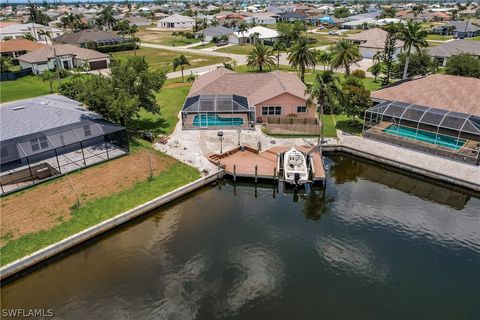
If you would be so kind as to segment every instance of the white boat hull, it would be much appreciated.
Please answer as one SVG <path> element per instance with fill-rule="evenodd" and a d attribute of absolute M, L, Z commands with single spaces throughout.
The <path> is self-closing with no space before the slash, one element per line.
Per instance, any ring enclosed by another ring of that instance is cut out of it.
<path fill-rule="evenodd" d="M 284 153 L 283 157 L 284 173 L 284 181 L 293 185 L 300 185 L 304 184 L 308 182 L 308 170 L 307 166 L 306 157 L 303 153 L 293 148 Z"/>

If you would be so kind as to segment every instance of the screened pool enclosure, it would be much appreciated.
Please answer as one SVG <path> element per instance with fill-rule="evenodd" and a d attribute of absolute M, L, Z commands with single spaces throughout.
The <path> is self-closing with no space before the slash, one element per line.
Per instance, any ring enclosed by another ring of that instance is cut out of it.
<path fill-rule="evenodd" d="M 246 97 L 237 95 L 195 95 L 197 96 L 188 97 L 185 102 L 182 109 L 182 125 L 183 129 L 249 129 L 253 127 L 255 118 L 255 109 L 250 106 Z"/>
<path fill-rule="evenodd" d="M 2 194 L 11 192 L 24 187 L 40 182 L 45 179 L 70 172 L 129 153 L 127 133 L 124 127 L 101 120 L 86 120 L 71 124 L 43 131 L 1 141 L 1 165 L 0 188 Z"/>
<path fill-rule="evenodd" d="M 414 149 L 473 164 L 478 165 L 480 156 L 480 117 L 475 115 L 395 101 L 383 101 L 367 110 L 365 114 L 363 133 L 364 137 L 372 138 Z"/>

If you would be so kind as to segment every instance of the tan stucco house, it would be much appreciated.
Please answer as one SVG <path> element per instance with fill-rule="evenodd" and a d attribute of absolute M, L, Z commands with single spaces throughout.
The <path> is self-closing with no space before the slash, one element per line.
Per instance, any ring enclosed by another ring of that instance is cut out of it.
<path fill-rule="evenodd" d="M 277 71 L 265 73 L 237 73 L 224 68 L 220 68 L 198 77 L 194 82 L 182 110 L 182 119 L 185 126 L 201 127 L 208 126 L 207 122 L 217 121 L 219 127 L 223 123 L 230 127 L 228 121 L 236 122 L 244 126 L 251 126 L 256 122 L 261 122 L 267 118 L 285 118 L 290 117 L 316 119 L 316 111 L 314 107 L 309 107 L 309 96 L 306 92 L 306 87 L 295 74 Z"/>

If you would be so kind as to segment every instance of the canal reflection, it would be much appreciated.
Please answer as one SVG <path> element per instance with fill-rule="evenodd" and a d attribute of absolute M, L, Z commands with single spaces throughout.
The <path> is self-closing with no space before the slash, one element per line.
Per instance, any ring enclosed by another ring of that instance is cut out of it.
<path fill-rule="evenodd" d="M 407 175 L 394 171 L 390 168 L 386 168 L 367 164 L 352 157 L 348 156 L 340 156 L 331 164 L 331 176 L 335 178 L 335 183 L 340 184 L 351 182 L 355 182 L 359 179 L 363 179 L 383 185 L 415 196 L 460 210 L 464 208 L 471 196 L 463 191 L 458 191 L 451 187 L 447 187 L 417 178 L 413 178 Z"/>
<path fill-rule="evenodd" d="M 233 183 L 226 180 L 188 196 L 78 250 L 47 266 L 3 286 L 1 300 L 3 308 L 52 308 L 57 319 L 321 319 L 392 319 L 392 314 L 401 319 L 475 319 L 480 312 L 480 281 L 478 274 L 480 263 L 480 199 L 465 192 L 450 189 L 396 173 L 384 173 L 385 169 L 344 157 L 333 157 L 328 160 L 330 171 L 326 187 L 314 188 L 310 194 L 266 183 L 252 184 L 238 181 Z M 450 198 L 455 192 L 468 199 L 460 206 L 453 206 L 451 201 L 442 201 L 428 192 L 438 192 Z M 405 186 L 416 186 L 413 192 Z"/>

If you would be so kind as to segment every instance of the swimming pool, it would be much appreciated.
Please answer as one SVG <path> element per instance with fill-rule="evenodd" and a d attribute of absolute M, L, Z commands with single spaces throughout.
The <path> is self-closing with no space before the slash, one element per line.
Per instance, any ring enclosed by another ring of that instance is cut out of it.
<path fill-rule="evenodd" d="M 201 115 L 197 115 L 194 117 L 193 126 L 201 127 L 218 126 L 242 126 L 243 124 L 243 119 L 238 117 L 219 117 L 218 115 L 202 114 Z"/>
<path fill-rule="evenodd" d="M 460 139 L 440 134 L 436 137 L 436 133 L 423 130 L 418 130 L 418 134 L 416 129 L 408 127 L 404 127 L 393 124 L 382 130 L 384 132 L 415 140 L 420 141 L 426 142 L 445 147 L 455 150 L 458 150 L 465 144 L 466 140 Z"/>

